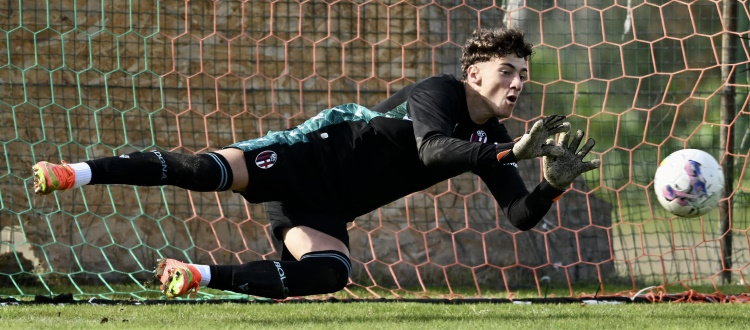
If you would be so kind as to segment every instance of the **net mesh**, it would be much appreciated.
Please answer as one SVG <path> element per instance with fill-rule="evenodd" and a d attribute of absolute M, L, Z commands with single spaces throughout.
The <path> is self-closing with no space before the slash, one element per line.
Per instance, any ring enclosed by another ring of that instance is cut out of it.
<path fill-rule="evenodd" d="M 71 293 L 76 297 L 145 299 L 159 296 L 155 288 L 144 285 L 159 256 L 207 264 L 235 264 L 276 257 L 263 209 L 231 193 L 195 193 L 171 187 L 89 186 L 44 197 L 34 196 L 30 168 L 36 161 L 73 162 L 152 149 L 188 153 L 206 152 L 300 124 L 323 109 L 352 101 L 370 107 L 404 86 L 437 73 L 461 74 L 459 60 L 463 43 L 477 27 L 518 26 L 526 30 L 535 53 L 529 65 L 530 77 L 512 117 L 504 121 L 513 137 L 522 134 L 538 117 L 560 113 L 598 142 L 589 158 L 601 158 L 602 169 L 582 175 L 535 229 L 522 233 L 510 225 L 481 180 L 467 173 L 393 202 L 350 223 L 352 279 L 340 297 L 538 297 L 601 294 L 631 296 L 651 285 L 653 298 L 680 293 L 690 298 L 710 294 L 724 296 L 748 292 L 748 184 L 745 174 L 750 138 L 748 115 L 748 3 L 731 1 L 734 11 L 725 11 L 721 2 L 697 1 L 385 1 L 126 1 L 16 1 L 0 3 L 0 295 L 26 296 Z M 683 148 L 703 149 L 716 157 L 732 176 L 724 209 L 691 220 L 670 215 L 657 203 L 653 188 L 653 173 L 667 154 Z M 530 189 L 541 179 L 540 163 L 528 160 L 521 165 L 522 176 Z M 200 298 L 232 296 L 226 292 L 201 290 Z"/>

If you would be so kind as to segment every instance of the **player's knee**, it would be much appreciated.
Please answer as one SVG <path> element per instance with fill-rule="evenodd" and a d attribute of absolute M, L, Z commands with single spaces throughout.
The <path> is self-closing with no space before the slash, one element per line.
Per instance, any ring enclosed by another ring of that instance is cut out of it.
<path fill-rule="evenodd" d="M 344 254 L 338 251 L 330 250 L 328 251 L 320 251 L 307 253 L 301 257 L 300 261 L 309 262 L 313 262 L 317 264 L 321 273 L 320 289 L 326 293 L 332 293 L 342 290 L 348 283 L 351 271 L 351 266 L 350 259 Z"/>

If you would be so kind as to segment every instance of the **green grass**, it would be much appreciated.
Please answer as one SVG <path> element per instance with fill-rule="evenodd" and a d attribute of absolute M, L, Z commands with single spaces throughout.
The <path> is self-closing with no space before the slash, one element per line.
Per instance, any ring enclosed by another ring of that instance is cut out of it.
<path fill-rule="evenodd" d="M 549 304 L 525 305 L 501 304 L 473 304 L 455 305 L 412 303 L 372 303 L 257 304 L 222 304 L 123 306 L 60 305 L 25 305 L 0 307 L 0 322 L 4 329 L 111 328 L 138 328 L 151 329 L 180 328 L 199 329 L 240 328 L 244 329 L 263 328 L 312 328 L 329 329 L 333 328 L 360 329 L 473 329 L 478 328 L 537 329 L 556 328 L 577 329 L 686 329 L 745 328 L 750 322 L 749 306 L 736 304 L 629 304 L 613 305 Z"/>
<path fill-rule="evenodd" d="M 156 286 L 150 286 L 146 288 L 132 284 L 118 284 L 110 286 L 113 291 L 104 286 L 82 285 L 77 287 L 58 285 L 50 287 L 51 293 L 41 286 L 27 286 L 21 287 L 21 293 L 14 287 L 0 287 L 0 298 L 13 298 L 20 301 L 33 301 L 35 295 L 51 297 L 65 293 L 71 293 L 75 301 L 85 301 L 91 298 L 122 301 L 135 300 L 153 300 L 166 299 Z M 380 288 L 373 288 L 367 289 L 353 285 L 348 287 L 348 291 L 342 290 L 330 295 L 335 298 L 344 300 L 353 298 L 370 299 L 383 298 L 387 299 L 462 298 L 509 298 L 508 291 L 483 290 L 481 296 L 477 294 L 476 288 L 470 287 L 454 287 L 452 292 L 446 287 L 431 287 L 426 292 L 419 288 L 392 291 Z M 607 284 L 603 292 L 596 284 L 580 284 L 574 286 L 572 294 L 567 286 L 554 285 L 549 287 L 542 286 L 541 293 L 534 287 L 519 288 L 513 291 L 513 299 L 519 299 L 551 297 L 577 297 L 583 294 L 588 295 L 598 294 L 603 295 L 613 295 L 619 293 L 627 297 L 627 292 L 635 292 L 641 289 L 658 284 L 647 284 L 643 283 L 635 289 L 631 286 Z M 718 292 L 725 294 L 737 294 L 748 293 L 747 287 L 743 285 L 720 285 L 716 288 L 712 285 L 691 285 L 690 288 L 696 292 L 708 294 Z M 198 293 L 197 300 L 226 299 L 254 300 L 250 296 L 208 288 L 201 288 Z M 667 294 L 677 294 L 689 291 L 682 285 L 673 285 L 665 288 Z M 313 299 L 324 299 L 330 296 L 309 297 Z M 267 300 L 262 297 L 258 300 Z M 189 300 L 196 300 L 191 298 L 185 298 Z"/>

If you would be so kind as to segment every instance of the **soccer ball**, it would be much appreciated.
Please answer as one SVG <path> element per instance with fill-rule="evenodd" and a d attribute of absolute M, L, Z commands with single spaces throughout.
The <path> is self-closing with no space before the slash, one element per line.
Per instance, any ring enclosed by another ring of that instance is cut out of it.
<path fill-rule="evenodd" d="M 716 207 L 720 198 L 724 183 L 722 168 L 713 156 L 703 151 L 695 149 L 684 149 L 675 152 L 666 157 L 657 168 L 654 179 L 654 188 L 659 202 L 666 210 L 675 215 L 689 218 L 701 216 Z"/>

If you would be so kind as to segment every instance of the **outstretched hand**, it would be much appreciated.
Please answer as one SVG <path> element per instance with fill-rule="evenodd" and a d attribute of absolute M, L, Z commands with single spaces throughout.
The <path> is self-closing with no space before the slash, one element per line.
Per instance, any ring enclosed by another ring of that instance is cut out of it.
<path fill-rule="evenodd" d="M 561 147 L 549 142 L 547 137 L 563 132 L 568 132 L 570 129 L 570 123 L 564 122 L 565 116 L 557 115 L 551 115 L 535 122 L 529 132 L 523 135 L 519 141 L 515 143 L 512 150 L 517 160 L 537 158 L 543 156 L 562 156 L 566 151 Z"/>
<path fill-rule="evenodd" d="M 559 190 L 564 190 L 570 186 L 574 179 L 583 173 L 600 167 L 600 159 L 595 159 L 589 162 L 584 162 L 583 159 L 593 147 L 596 143 L 590 137 L 580 150 L 577 150 L 583 138 L 584 132 L 579 129 L 571 142 L 569 144 L 569 132 L 564 132 L 559 138 L 557 146 L 564 149 L 564 153 L 559 156 L 547 156 L 543 157 L 543 170 L 545 179 L 555 188 Z M 548 139 L 547 143 L 554 143 L 554 140 Z"/>

